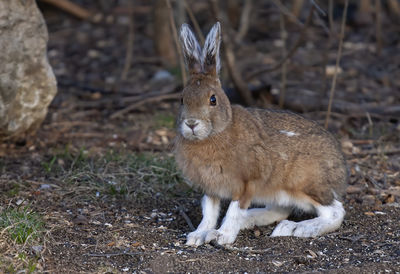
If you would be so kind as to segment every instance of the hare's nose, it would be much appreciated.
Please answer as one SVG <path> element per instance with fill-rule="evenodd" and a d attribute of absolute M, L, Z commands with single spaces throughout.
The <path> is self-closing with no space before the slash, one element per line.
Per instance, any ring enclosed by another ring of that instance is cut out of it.
<path fill-rule="evenodd" d="M 188 120 L 186 121 L 185 122 L 185 123 L 189 128 L 193 130 L 198 124 L 199 123 L 194 120 Z"/>

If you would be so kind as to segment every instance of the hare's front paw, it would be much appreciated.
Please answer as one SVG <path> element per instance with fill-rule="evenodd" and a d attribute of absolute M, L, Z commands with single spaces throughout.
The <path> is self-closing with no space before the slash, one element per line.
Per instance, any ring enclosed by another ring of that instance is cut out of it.
<path fill-rule="evenodd" d="M 186 245 L 191 246 L 198 246 L 203 244 L 207 235 L 209 231 L 207 230 L 202 230 L 198 231 L 196 230 L 188 234 L 187 238 Z"/>
<path fill-rule="evenodd" d="M 215 230 L 210 230 L 207 234 L 205 238 L 205 242 L 208 243 L 212 241 L 212 240 L 216 240 L 218 244 L 223 245 L 227 244 L 231 244 L 235 241 L 237 234 L 238 233 L 233 233 L 233 231 Z"/>

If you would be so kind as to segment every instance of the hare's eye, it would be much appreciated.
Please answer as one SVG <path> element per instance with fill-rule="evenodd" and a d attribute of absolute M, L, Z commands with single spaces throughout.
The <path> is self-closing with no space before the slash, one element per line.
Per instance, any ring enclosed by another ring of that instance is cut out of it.
<path fill-rule="evenodd" d="M 215 106 L 217 102 L 215 95 L 212 95 L 210 98 L 210 104 L 211 106 Z"/>

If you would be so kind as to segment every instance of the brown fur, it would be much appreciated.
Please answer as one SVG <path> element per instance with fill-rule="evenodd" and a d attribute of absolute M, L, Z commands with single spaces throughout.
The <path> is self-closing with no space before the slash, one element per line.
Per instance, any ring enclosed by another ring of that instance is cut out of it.
<path fill-rule="evenodd" d="M 347 179 L 347 174 L 344 158 L 340 150 L 338 143 L 333 136 L 314 122 L 292 113 L 279 111 L 256 109 L 246 109 L 240 106 L 230 106 L 218 80 L 197 74 L 183 92 L 184 103 L 183 108 L 190 108 L 191 113 L 197 113 L 202 106 L 207 105 L 210 94 L 216 94 L 223 107 L 209 117 L 215 125 L 223 124 L 214 115 L 221 113 L 229 113 L 224 120 L 227 124 L 225 129 L 203 140 L 188 140 L 178 133 L 175 146 L 176 161 L 184 176 L 192 182 L 201 187 L 207 195 L 228 199 L 239 200 L 242 208 L 247 208 L 253 200 L 272 197 L 279 191 L 284 191 L 293 197 L 309 199 L 312 204 L 330 205 L 333 200 L 333 191 L 340 196 Z M 284 130 L 299 134 L 290 137 L 280 132 Z M 186 112 L 182 109 L 179 121 L 181 121 Z"/>
<path fill-rule="evenodd" d="M 238 200 L 242 209 L 247 209 L 252 202 L 273 201 L 283 192 L 292 198 L 304 201 L 314 206 L 332 204 L 335 193 L 339 198 L 347 181 L 347 168 L 338 143 L 331 134 L 314 122 L 289 112 L 260 109 L 245 108 L 235 105 L 231 105 L 221 86 L 218 76 L 218 70 L 205 70 L 203 64 L 198 64 L 203 70 L 191 71 L 191 77 L 183 92 L 183 102 L 177 122 L 179 127 L 185 127 L 185 122 L 189 120 L 201 121 L 208 130 L 206 136 L 189 135 L 185 138 L 179 129 L 174 148 L 176 161 L 184 176 L 193 183 L 201 187 L 208 196 L 227 199 Z M 219 56 L 207 55 L 207 64 L 216 64 Z M 219 47 L 220 34 L 219 25 L 214 33 L 215 44 Z M 215 106 L 210 104 L 210 98 L 214 94 L 217 101 Z M 190 57 L 192 48 L 184 48 L 185 55 Z M 190 34 L 191 41 L 196 39 Z M 184 36 L 191 32 L 185 31 Z M 192 133 L 186 127 L 186 132 Z"/>

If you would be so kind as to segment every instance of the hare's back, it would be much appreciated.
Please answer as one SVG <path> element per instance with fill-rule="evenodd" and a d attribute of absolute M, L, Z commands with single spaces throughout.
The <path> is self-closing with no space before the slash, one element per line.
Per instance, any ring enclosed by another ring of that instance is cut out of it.
<path fill-rule="evenodd" d="M 305 140 L 305 137 L 310 137 L 312 136 L 324 139 L 327 138 L 333 141 L 336 141 L 331 134 L 314 121 L 305 118 L 297 114 L 288 111 L 265 109 L 248 109 L 257 122 L 262 124 L 264 128 L 270 135 L 274 135 L 292 137 L 302 137 L 301 139 Z"/>
<path fill-rule="evenodd" d="M 315 161 L 320 165 L 326 162 L 328 166 L 337 166 L 340 170 L 345 170 L 345 162 L 344 157 L 341 151 L 340 145 L 334 136 L 314 121 L 305 118 L 297 114 L 291 112 L 285 111 L 262 109 L 248 109 L 252 116 L 254 121 L 259 127 L 262 132 L 261 136 L 265 136 L 264 140 L 259 140 L 267 147 L 274 151 L 282 152 L 294 158 Z"/>
<path fill-rule="evenodd" d="M 333 198 L 333 193 L 341 196 L 347 180 L 347 170 L 345 160 L 337 140 L 327 131 L 315 122 L 293 113 L 285 111 L 281 111 L 262 109 L 246 109 L 252 118 L 253 124 L 257 125 L 258 133 L 249 133 L 248 137 L 254 141 L 262 144 L 268 154 L 268 158 L 274 166 L 274 171 L 270 178 L 271 183 L 285 182 L 285 185 L 299 189 L 306 194 L 311 196 L 318 202 L 322 204 L 330 204 Z"/>

